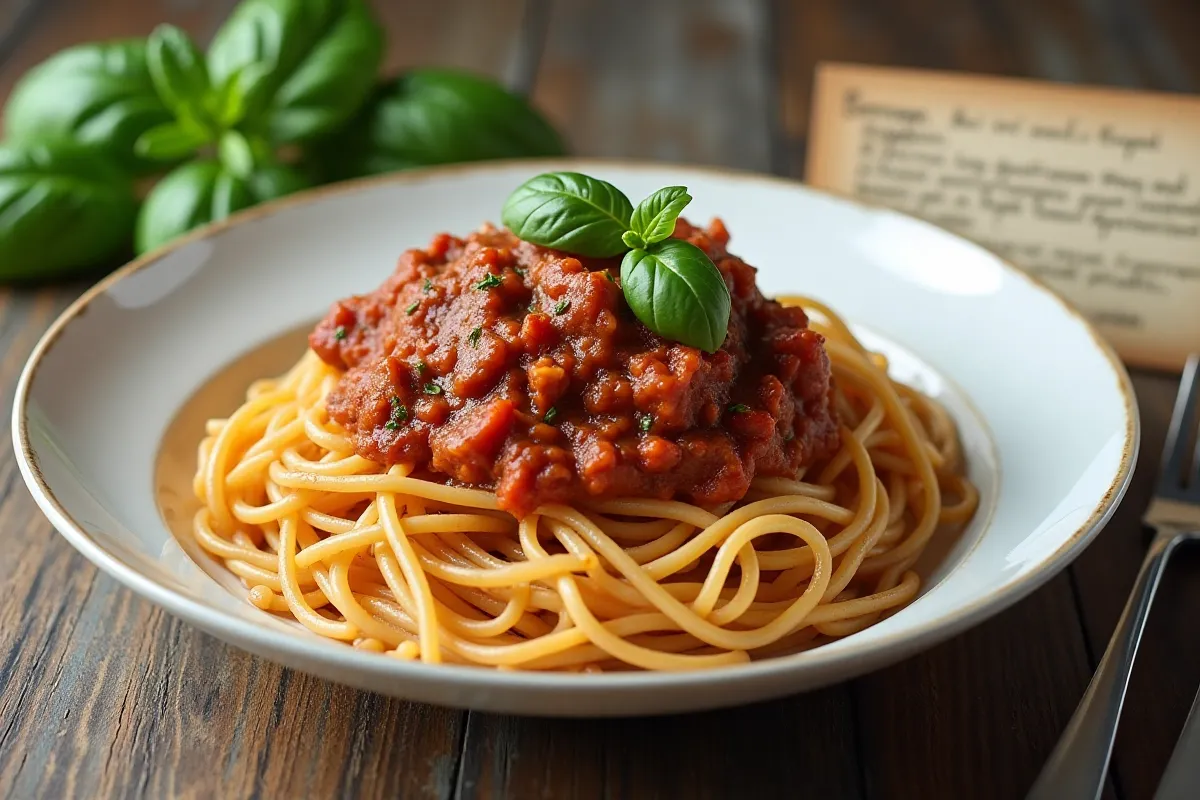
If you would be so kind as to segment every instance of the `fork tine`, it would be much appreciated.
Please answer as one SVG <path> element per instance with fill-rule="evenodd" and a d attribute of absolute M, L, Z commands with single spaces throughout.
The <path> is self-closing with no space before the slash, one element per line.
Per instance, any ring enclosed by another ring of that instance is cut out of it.
<path fill-rule="evenodd" d="M 1200 354 L 1191 354 L 1184 368 L 1167 436 L 1159 478 L 1158 492 L 1163 494 L 1178 495 L 1185 482 L 1183 471 L 1183 460 L 1188 451 L 1188 445 L 1196 417 L 1196 408 L 1200 393 Z"/>

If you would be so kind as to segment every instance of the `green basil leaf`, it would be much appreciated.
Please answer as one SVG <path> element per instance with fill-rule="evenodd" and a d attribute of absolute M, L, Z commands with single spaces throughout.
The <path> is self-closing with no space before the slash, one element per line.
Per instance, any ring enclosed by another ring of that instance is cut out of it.
<path fill-rule="evenodd" d="M 133 172 L 144 172 L 158 167 L 155 161 L 135 156 L 134 143 L 146 131 L 171 119 L 172 115 L 156 93 L 146 63 L 146 43 L 143 38 L 75 46 L 62 51 L 27 72 L 16 85 L 4 109 L 4 126 L 9 139 L 18 142 L 44 142 L 48 140 L 67 140 Z"/>
<path fill-rule="evenodd" d="M 150 129 L 141 135 L 134 144 L 135 152 L 143 158 L 165 161 L 174 161 L 190 155 L 209 141 L 208 135 L 198 128 L 175 122 L 168 122 Z"/>
<path fill-rule="evenodd" d="M 622 241 L 628 249 L 643 249 L 649 245 L 644 238 L 638 233 L 633 230 L 626 230 L 622 235 Z"/>
<path fill-rule="evenodd" d="M 243 71 L 239 70 L 211 92 L 208 97 L 209 114 L 220 127 L 227 129 L 237 125 L 245 115 L 246 86 L 240 82 Z"/>
<path fill-rule="evenodd" d="M 692 200 L 685 187 L 673 186 L 658 190 L 638 204 L 631 217 L 630 229 L 641 237 L 647 246 L 666 239 L 674 233 L 676 220 L 682 211 Z"/>
<path fill-rule="evenodd" d="M 232 130 L 224 133 L 219 144 L 219 154 L 220 160 L 225 169 L 233 175 L 242 179 L 246 179 L 253 173 L 255 160 L 251 146 L 244 135 L 240 131 Z"/>
<path fill-rule="evenodd" d="M 130 178 L 119 168 L 91 150 L 63 142 L 0 146 L 0 281 L 35 281 L 67 276 L 116 260 L 127 251 L 137 205 Z"/>
<path fill-rule="evenodd" d="M 157 27 L 150 35 L 147 45 L 147 63 L 155 88 L 162 100 L 179 118 L 202 124 L 210 124 L 206 107 L 211 90 L 208 71 L 202 54 L 185 32 L 175 26 L 163 24 Z"/>
<path fill-rule="evenodd" d="M 268 64 L 272 68 L 246 81 L 246 90 L 262 100 L 247 117 L 254 128 L 268 134 L 275 143 L 297 142 L 333 133 L 356 112 L 369 96 L 383 55 L 384 41 L 382 30 L 364 0 L 243 0 L 215 36 L 208 53 L 209 71 L 218 84 L 251 64 Z"/>
<path fill-rule="evenodd" d="M 237 125 L 261 102 L 261 95 L 262 79 L 270 70 L 270 65 L 258 63 L 246 65 L 228 76 L 219 87 L 209 95 L 208 109 L 209 115 L 221 127 L 227 129 Z"/>
<path fill-rule="evenodd" d="M 489 79 L 449 69 L 415 69 L 379 86 L 370 101 L 340 134 L 317 145 L 316 155 L 330 178 L 341 179 L 421 166 L 505 158 L 556 156 L 566 153 L 563 141 L 553 127 L 525 101 Z"/>
<path fill-rule="evenodd" d="M 271 163 L 258 164 L 250 175 L 243 178 L 229 172 L 216 160 L 200 160 L 184 164 L 164 176 L 145 199 L 137 220 L 136 247 L 139 253 L 148 251 L 198 226 L 224 218 L 241 209 L 306 188 L 307 184 L 302 175 L 286 165 Z"/>
<path fill-rule="evenodd" d="M 627 249 L 621 238 L 628 228 L 633 205 L 620 190 L 607 182 L 575 172 L 555 172 L 538 175 L 518 187 L 505 202 L 501 215 L 502 223 L 521 239 L 574 254 L 591 257 L 608 257 L 618 255 Z"/>
<path fill-rule="evenodd" d="M 721 273 L 701 249 L 684 240 L 668 239 L 644 249 L 631 250 L 624 257 L 621 266 L 621 286 L 626 299 L 637 318 L 652 331 L 669 340 L 676 341 L 711 353 L 719 349 L 726 337 L 731 305 L 730 295 Z"/>

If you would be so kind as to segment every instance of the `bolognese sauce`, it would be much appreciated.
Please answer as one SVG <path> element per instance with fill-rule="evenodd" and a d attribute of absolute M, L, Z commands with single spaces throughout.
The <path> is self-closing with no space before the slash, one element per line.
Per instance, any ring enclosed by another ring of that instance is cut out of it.
<path fill-rule="evenodd" d="M 805 312 L 764 298 L 755 284 L 755 269 L 727 251 L 729 234 L 718 219 L 703 230 L 680 219 L 673 235 L 704 249 L 724 278 L 732 299 L 728 335 L 714 354 L 663 339 L 638 322 L 625 302 L 619 284 L 619 259 L 581 258 L 519 240 L 508 231 L 487 226 L 463 238 L 441 234 L 427 248 L 405 251 L 392 275 L 375 292 L 339 301 L 311 334 L 310 346 L 325 362 L 346 372 L 325 402 L 331 418 L 345 428 L 359 456 L 384 464 L 406 463 L 466 485 L 494 488 L 501 507 L 522 517 L 542 504 L 614 497 L 676 498 L 708 506 L 742 499 L 756 474 L 793 477 L 799 468 L 834 452 L 839 430 L 832 405 L 830 364 L 820 335 L 809 328 Z"/>

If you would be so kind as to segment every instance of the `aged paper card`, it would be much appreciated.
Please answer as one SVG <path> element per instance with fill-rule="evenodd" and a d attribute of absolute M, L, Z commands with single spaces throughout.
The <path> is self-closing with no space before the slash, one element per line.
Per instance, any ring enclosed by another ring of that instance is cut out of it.
<path fill-rule="evenodd" d="M 817 72 L 806 180 L 814 186 L 908 212 L 973 239 L 1038 277 L 1080 307 L 1130 364 L 1177 369 L 1190 351 L 1200 350 L 1200 97 L 1132 92 L 956 74 L 825 63 Z"/>

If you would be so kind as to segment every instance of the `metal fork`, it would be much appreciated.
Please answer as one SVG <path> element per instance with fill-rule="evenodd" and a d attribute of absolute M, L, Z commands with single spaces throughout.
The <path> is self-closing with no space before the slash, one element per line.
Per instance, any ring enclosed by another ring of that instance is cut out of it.
<path fill-rule="evenodd" d="M 1156 493 L 1142 521 L 1156 531 L 1115 631 L 1084 696 L 1028 796 L 1028 800 L 1098 799 L 1104 784 L 1118 722 L 1136 653 L 1157 586 L 1172 552 L 1183 541 L 1200 537 L 1200 441 L 1193 455 L 1188 452 L 1197 418 L 1197 406 L 1200 402 L 1200 354 L 1192 354 L 1185 366 L 1167 437 Z M 1200 728 L 1200 715 L 1193 710 L 1159 792 L 1161 799 L 1169 779 L 1178 780 L 1180 770 L 1194 774 L 1199 765 L 1178 753 L 1187 741 L 1200 742 L 1200 736 L 1192 728 Z M 1179 797 L 1196 798 L 1200 794 L 1190 793 Z"/>

